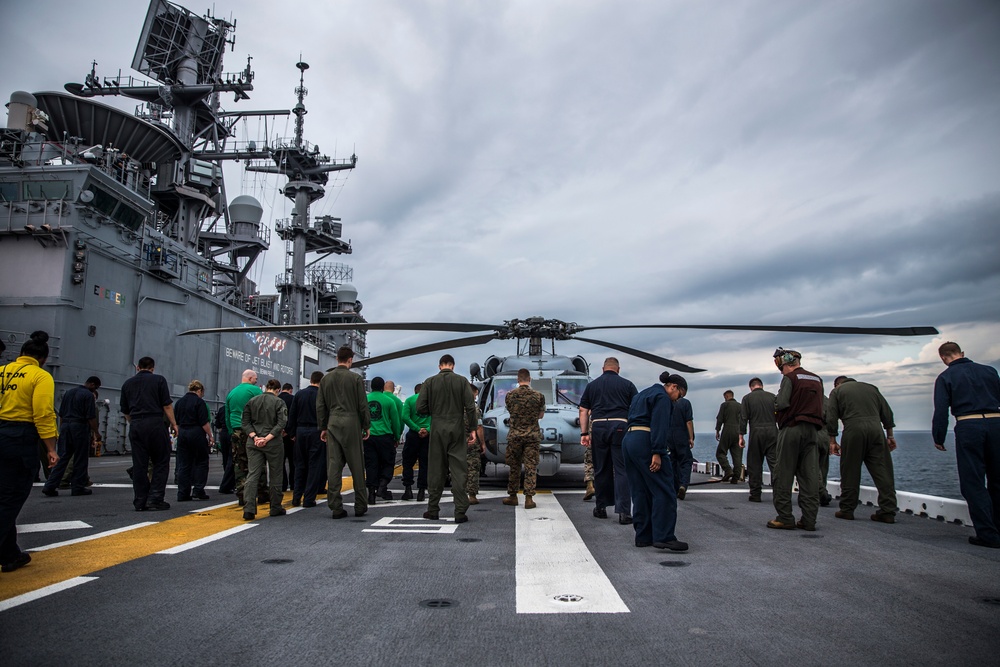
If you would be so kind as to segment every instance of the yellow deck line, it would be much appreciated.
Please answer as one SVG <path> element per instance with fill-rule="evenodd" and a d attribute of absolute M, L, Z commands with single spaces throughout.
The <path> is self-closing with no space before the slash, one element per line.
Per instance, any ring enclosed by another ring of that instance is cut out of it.
<path fill-rule="evenodd" d="M 117 565 L 216 534 L 243 524 L 242 507 L 234 505 L 204 512 L 172 518 L 152 525 L 97 539 L 39 552 L 32 552 L 31 564 L 15 572 L 0 575 L 0 600 L 4 600 Z M 352 477 L 343 477 L 342 492 L 353 490 Z M 291 494 L 286 492 L 284 506 L 290 507 Z M 395 476 L 401 473 L 401 465 L 394 469 Z M 138 516 L 147 519 L 152 515 L 148 512 Z"/>

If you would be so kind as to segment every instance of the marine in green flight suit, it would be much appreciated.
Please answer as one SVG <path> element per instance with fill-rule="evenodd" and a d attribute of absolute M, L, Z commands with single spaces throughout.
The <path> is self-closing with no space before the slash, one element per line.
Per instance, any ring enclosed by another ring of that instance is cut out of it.
<path fill-rule="evenodd" d="M 341 492 L 343 467 L 346 463 L 351 473 L 354 492 L 354 508 L 356 517 L 364 515 L 368 508 L 368 499 L 365 491 L 363 440 L 368 437 L 370 425 L 370 413 L 363 380 L 359 375 L 350 371 L 354 355 L 352 348 L 344 346 L 339 349 L 337 354 L 338 366 L 321 379 L 317 400 L 317 424 L 321 430 L 320 437 L 327 445 L 328 475 L 328 505 L 332 512 L 332 518 L 339 519 L 348 515 L 343 508 Z"/>
<path fill-rule="evenodd" d="M 819 476 L 816 434 L 824 425 L 823 404 L 823 382 L 819 376 L 800 367 L 801 353 L 780 348 L 774 353 L 774 360 L 783 377 L 775 402 L 776 420 L 778 425 L 777 464 L 776 474 L 772 477 L 773 503 L 778 515 L 766 525 L 776 529 L 802 529 L 814 531 L 819 506 L 818 489 Z M 795 523 L 791 500 L 792 484 L 798 477 L 799 489 L 798 503 L 802 513 L 800 520 Z"/>
<path fill-rule="evenodd" d="M 446 475 L 450 471 L 452 492 L 455 504 L 455 521 L 460 524 L 468 520 L 466 513 L 469 505 L 466 489 L 467 477 L 467 445 L 475 436 L 477 417 L 471 387 L 467 380 L 454 372 L 454 358 L 448 353 L 441 357 L 439 364 L 439 373 L 422 383 L 416 406 L 417 414 L 431 416 L 432 428 L 430 435 L 428 461 L 428 509 L 424 514 L 424 519 L 439 520 L 440 502 L 444 487 Z"/>
<path fill-rule="evenodd" d="M 842 376 L 836 379 L 826 408 L 826 431 L 829 436 L 830 454 L 840 454 L 841 483 L 840 510 L 836 514 L 837 518 L 851 519 L 858 504 L 862 462 L 868 470 L 878 490 L 878 510 L 871 516 L 872 520 L 894 524 L 897 508 L 891 452 L 897 447 L 893 436 L 894 420 L 892 410 L 876 386 Z M 843 421 L 844 427 L 840 445 L 837 444 L 838 420 Z"/>
<path fill-rule="evenodd" d="M 728 389 L 724 394 L 724 401 L 720 406 L 717 416 L 716 425 L 716 437 L 718 444 L 716 455 L 717 460 L 724 470 L 723 482 L 729 481 L 733 484 L 737 484 L 742 474 L 743 443 L 739 433 L 741 404 L 734 399 L 734 393 Z M 732 457 L 732 464 L 728 461 Z"/>

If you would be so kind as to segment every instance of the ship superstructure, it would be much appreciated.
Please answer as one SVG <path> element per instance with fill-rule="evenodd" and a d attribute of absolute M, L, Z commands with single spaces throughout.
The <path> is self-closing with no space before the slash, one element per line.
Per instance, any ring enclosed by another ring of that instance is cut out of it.
<path fill-rule="evenodd" d="M 297 387 L 307 385 L 310 372 L 333 367 L 336 347 L 347 343 L 362 357 L 366 352 L 363 332 L 176 336 L 181 331 L 200 326 L 250 326 L 263 323 L 364 322 L 349 266 L 320 260 L 353 252 L 350 242 L 343 239 L 340 219 L 329 216 L 310 219 L 310 205 L 323 197 L 330 172 L 353 169 L 358 159 L 333 161 L 304 139 L 304 63 L 300 62 L 294 138 L 237 142 L 233 128 L 243 117 L 288 115 L 289 111 L 226 111 L 221 104 L 226 95 L 236 103 L 249 100 L 254 74 L 249 63 L 240 73 L 223 72 L 224 47 L 234 44 L 235 23 L 209 15 L 201 17 L 165 0 L 151 1 L 131 68 L 151 81 L 123 75 L 101 79 L 94 65 L 82 84 L 66 84 L 66 92 L 12 93 L 6 129 L 0 129 L 0 332 L 7 347 L 3 362 L 11 360 L 31 330 L 45 330 L 52 335 L 49 368 L 57 381 L 57 395 L 94 374 L 102 378 L 101 415 L 108 449 L 125 451 L 125 421 L 117 409 L 118 390 L 140 356 L 152 356 L 175 397 L 183 394 L 191 378 L 203 381 L 210 404 L 222 400 L 246 367 Z M 264 209 L 254 197 L 241 194 L 228 203 L 222 163 L 236 160 L 250 169 L 287 177 L 282 192 L 295 203 L 291 219 L 275 221 L 275 232 L 285 243 L 285 272 L 276 278 L 277 294 L 263 294 L 251 278 L 271 243 L 271 228 L 262 220 Z M 103 96 L 127 97 L 141 102 L 132 114 L 95 100 Z"/>

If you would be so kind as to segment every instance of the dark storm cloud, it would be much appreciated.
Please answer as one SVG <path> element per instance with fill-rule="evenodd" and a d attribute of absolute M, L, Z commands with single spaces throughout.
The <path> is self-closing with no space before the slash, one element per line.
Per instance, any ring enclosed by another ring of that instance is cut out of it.
<path fill-rule="evenodd" d="M 302 2 L 295 12 L 275 12 L 272 3 L 250 0 L 215 11 L 240 19 L 236 50 L 226 54 L 228 71 L 241 69 L 249 52 L 257 73 L 252 100 L 229 108 L 290 108 L 300 57 L 309 62 L 306 139 L 342 159 L 357 151 L 358 170 L 338 177 L 311 212 L 341 216 L 355 253 L 348 257 L 369 321 L 494 321 L 537 315 L 587 323 L 822 323 L 852 325 L 936 325 L 984 360 L 1000 356 L 993 332 L 999 315 L 996 226 L 1000 219 L 1000 6 L 993 2 L 906 0 L 871 2 L 545 2 Z M 710 369 L 690 378 L 697 422 L 712 420 L 724 387 L 741 393 L 749 375 L 760 374 L 772 389 L 778 380 L 769 356 L 777 344 L 802 347 L 816 372 L 863 374 L 898 395 L 897 420 L 923 426 L 933 377 L 940 370 L 932 340 L 678 331 L 603 331 L 598 337 Z M 93 58 L 103 76 L 127 67 L 146 3 L 86 5 L 41 0 L 13 5 L 0 23 L 0 88 L 52 90 L 85 75 Z M 227 195 L 252 194 L 264 202 L 268 218 L 288 217 L 290 205 L 270 186 L 230 177 Z M 437 353 L 378 367 L 406 388 L 436 371 Z M 371 333 L 368 343 L 375 354 L 442 339 L 428 334 Z M 460 370 L 490 354 L 512 354 L 514 343 L 456 350 Z M 264 286 L 283 268 L 283 249 L 276 243 L 255 278 Z M 654 382 L 660 368 L 620 355 L 638 385 Z M 610 351 L 567 341 L 557 352 L 584 355 L 596 366 Z M 59 12 L 64 20 L 49 23 L 43 40 L 31 30 L 41 16 Z M 267 134 L 289 136 L 291 125 L 279 118 Z M 240 125 L 241 140 L 261 134 L 253 124 Z"/>

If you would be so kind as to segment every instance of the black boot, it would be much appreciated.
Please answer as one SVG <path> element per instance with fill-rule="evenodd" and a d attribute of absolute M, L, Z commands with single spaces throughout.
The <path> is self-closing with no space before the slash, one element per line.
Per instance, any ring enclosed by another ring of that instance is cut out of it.
<path fill-rule="evenodd" d="M 426 490 L 423 488 L 419 488 L 418 490 L 417 501 L 420 502 L 424 501 L 426 496 L 425 495 Z"/>
<path fill-rule="evenodd" d="M 403 500 L 413 500 L 412 486 L 407 484 L 401 498 Z"/>
<path fill-rule="evenodd" d="M 375 487 L 369 487 L 368 494 L 368 501 L 369 505 L 373 505 L 376 503 L 377 493 Z"/>
<path fill-rule="evenodd" d="M 382 482 L 378 489 L 378 496 L 385 500 L 392 500 L 393 496 L 392 492 L 387 488 L 387 482 Z"/>

